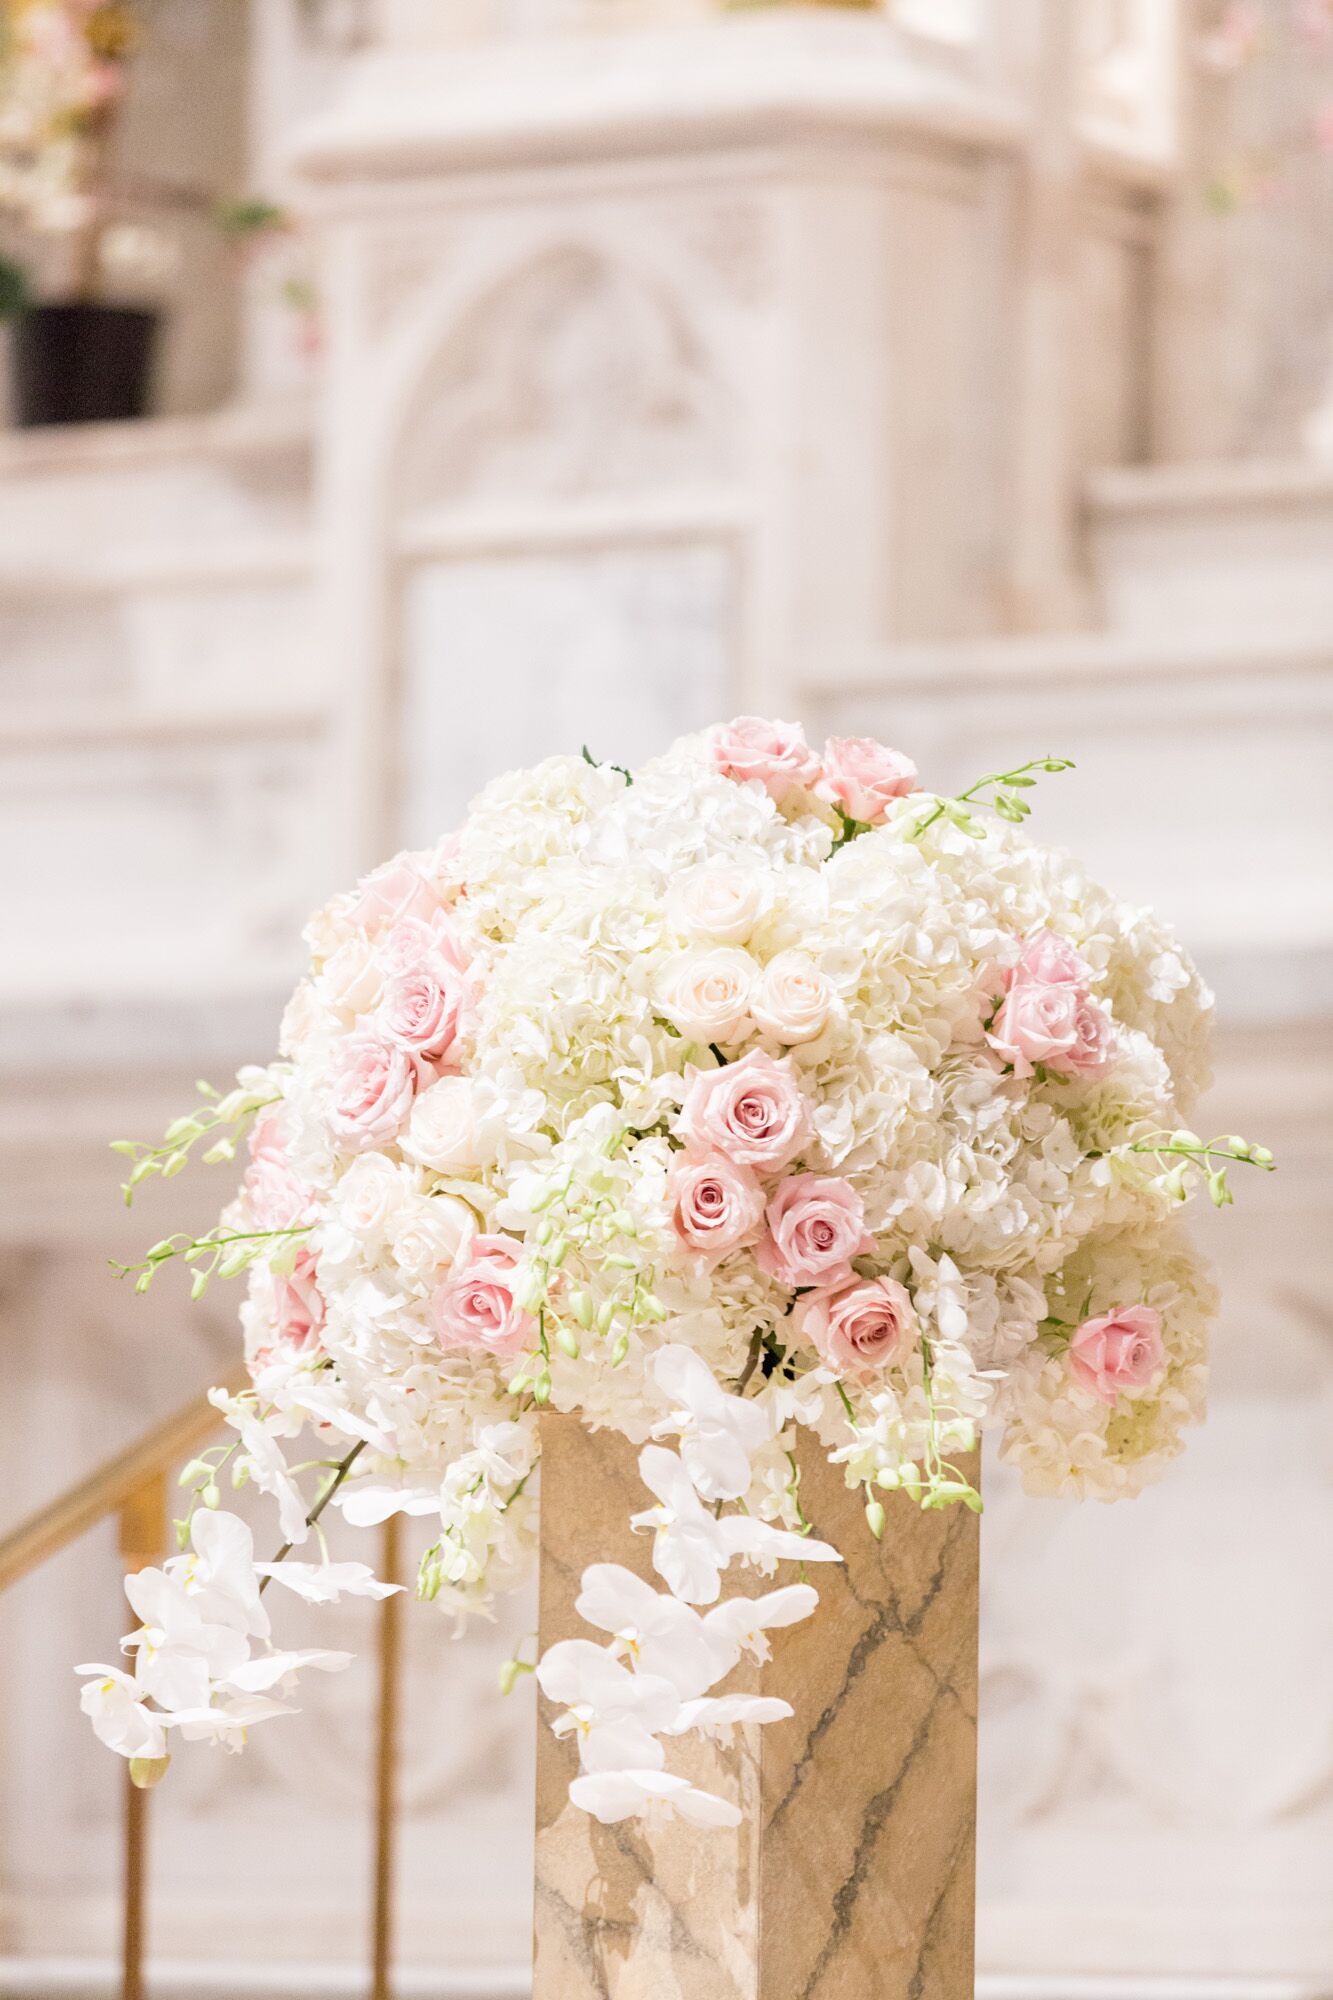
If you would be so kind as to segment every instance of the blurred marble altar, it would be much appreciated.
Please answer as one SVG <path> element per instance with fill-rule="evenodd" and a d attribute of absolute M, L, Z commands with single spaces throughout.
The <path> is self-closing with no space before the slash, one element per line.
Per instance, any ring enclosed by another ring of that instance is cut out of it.
<path fill-rule="evenodd" d="M 192 1085 L 269 1048 L 306 910 L 392 845 L 434 836 L 490 771 L 580 743 L 629 759 L 712 716 L 756 708 L 901 742 L 940 788 L 1050 749 L 1080 766 L 1041 792 L 1040 830 L 1176 920 L 1218 988 L 1223 1026 L 1208 1128 L 1264 1137 L 1282 1172 L 1242 1191 L 1216 1246 L 1226 1296 L 1212 1421 L 1162 1488 L 1119 1511 L 1023 1502 L 994 1475 L 986 1515 L 979 1960 L 994 1992 L 1315 1994 L 1333 1966 L 1329 1626 L 1310 1557 L 1329 1536 L 1330 1266 L 1322 1193 L 1333 1153 L 1332 566 L 1333 167 L 1302 164 L 1277 209 L 1221 220 L 1207 194 L 1234 147 L 1285 131 L 1316 85 L 1276 0 L 1264 89 L 1199 53 L 1220 11 L 1180 0 L 923 0 L 720 9 L 708 0 L 387 0 L 320 9 L 256 0 L 225 75 L 254 185 L 293 203 L 321 298 L 321 354 L 303 362 L 261 277 L 213 275 L 233 385 L 221 409 L 218 326 L 183 329 L 170 417 L 114 430 L 0 437 L 0 877 L 3 881 L 0 1330 L 8 1445 L 0 1469 L 6 1525 L 208 1380 L 233 1348 L 229 1300 L 126 1296 L 104 1265 L 215 1198 L 189 1177 L 126 1218 L 105 1138 L 159 1129 Z M 364 1924 L 370 1685 L 351 1674 L 239 1760 L 190 1759 L 159 1797 L 152 1909 L 160 1993 L 353 1992 Z M 0 1993 L 103 1992 L 114 1923 L 116 1776 L 75 1713 L 70 1661 L 104 1656 L 122 1614 L 108 1550 L 90 1543 L 1 1603 Z M 530 1922 L 531 1704 L 492 1694 L 508 1631 L 451 1636 L 422 1610 L 412 1620 L 401 1950 L 405 1993 L 519 1993 Z M 187 144 L 193 83 L 168 108 Z"/>

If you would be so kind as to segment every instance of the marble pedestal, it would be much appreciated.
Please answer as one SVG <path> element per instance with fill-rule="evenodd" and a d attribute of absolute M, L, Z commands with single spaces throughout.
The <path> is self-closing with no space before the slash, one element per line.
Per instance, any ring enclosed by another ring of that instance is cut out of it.
<path fill-rule="evenodd" d="M 578 1762 L 574 1743 L 538 1732 L 534 2000 L 972 2000 L 976 1776 L 978 1521 L 963 1508 L 925 1515 L 903 1498 L 891 1499 L 883 1544 L 869 1537 L 859 1502 L 814 1448 L 803 1446 L 800 1464 L 804 1506 L 817 1531 L 844 1552 L 846 1567 L 813 1570 L 821 1606 L 805 1624 L 776 1634 L 771 1662 L 739 1668 L 725 1687 L 779 1694 L 796 1709 L 790 1721 L 735 1732 L 727 1744 L 671 1745 L 668 1766 L 739 1802 L 745 1817 L 733 1832 L 633 1821 L 606 1828 L 569 1805 L 566 1789 Z M 573 1611 L 582 1569 L 591 1560 L 616 1560 L 650 1578 L 650 1537 L 631 1535 L 627 1518 L 646 1504 L 632 1449 L 611 1432 L 591 1437 L 572 1419 L 544 1418 L 540 1645 L 568 1636 L 594 1636 Z M 728 1589 L 772 1587 L 733 1568 Z"/>

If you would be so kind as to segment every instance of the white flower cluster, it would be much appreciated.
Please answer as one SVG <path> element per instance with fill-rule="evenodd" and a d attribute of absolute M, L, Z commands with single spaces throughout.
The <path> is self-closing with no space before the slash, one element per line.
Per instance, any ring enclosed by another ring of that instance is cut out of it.
<path fill-rule="evenodd" d="M 1034 1492 L 1132 1493 L 1167 1462 L 1203 1406 L 1209 1289 L 1173 1217 L 1201 1181 L 1224 1200 L 1226 1160 L 1271 1161 L 1238 1139 L 1206 1144 L 1182 1128 L 1206 1072 L 1207 993 L 1171 936 L 1019 830 L 1037 763 L 947 800 L 921 791 L 908 759 L 866 739 L 833 739 L 818 756 L 795 726 L 742 717 L 630 773 L 565 756 L 489 785 L 457 836 L 383 866 L 310 922 L 311 967 L 285 1012 L 281 1059 L 195 1121 L 249 1130 L 249 1170 L 219 1232 L 186 1248 L 197 1275 L 249 1268 L 244 1341 L 254 1389 L 230 1404 L 240 1472 L 277 1497 L 286 1541 L 305 1539 L 307 1506 L 279 1442 L 314 1424 L 343 1451 L 312 1513 L 331 1500 L 355 1524 L 404 1511 L 432 1522 L 419 1593 L 467 1611 L 522 1575 L 533 1551 L 540 1413 L 615 1428 L 638 1446 L 661 1594 L 612 1563 L 589 1570 L 579 1609 L 612 1639 L 557 1644 L 538 1673 L 581 1748 L 575 1799 L 606 1819 L 660 1805 L 715 1822 L 732 1811 L 669 1774 L 663 1744 L 679 1733 L 787 1711 L 710 1692 L 762 1633 L 813 1608 L 807 1584 L 721 1602 L 728 1564 L 837 1559 L 802 1516 L 791 1451 L 803 1425 L 864 1491 L 869 1532 L 883 1532 L 885 1491 L 978 1506 L 963 1462 L 989 1420 Z M 141 1671 L 151 1642 L 139 1635 L 137 1676 L 93 1683 L 111 1738 L 130 1755 L 158 1755 L 164 1682 Z M 232 1656 L 195 1642 L 186 1715 L 225 1733 L 242 1688 Z M 195 1549 L 218 1497 L 213 1458 L 196 1473 Z M 188 1150 L 195 1127 L 185 1119 L 167 1137 Z"/>

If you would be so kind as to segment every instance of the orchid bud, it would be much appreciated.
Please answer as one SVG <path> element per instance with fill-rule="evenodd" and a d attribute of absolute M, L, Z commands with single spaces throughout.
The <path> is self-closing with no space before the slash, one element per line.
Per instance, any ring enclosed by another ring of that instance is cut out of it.
<path fill-rule="evenodd" d="M 129 1778 L 136 1789 L 149 1790 L 161 1782 L 169 1767 L 171 1761 L 170 1754 L 157 1758 L 138 1757 L 129 1759 Z"/>

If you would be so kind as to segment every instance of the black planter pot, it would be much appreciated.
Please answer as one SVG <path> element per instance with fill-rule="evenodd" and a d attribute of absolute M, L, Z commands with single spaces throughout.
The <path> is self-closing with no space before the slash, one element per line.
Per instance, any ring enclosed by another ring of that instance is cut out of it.
<path fill-rule="evenodd" d="M 142 417 L 147 411 L 159 316 L 155 311 L 90 302 L 37 304 L 19 313 L 12 325 L 14 419 L 20 427 L 109 421 Z"/>

